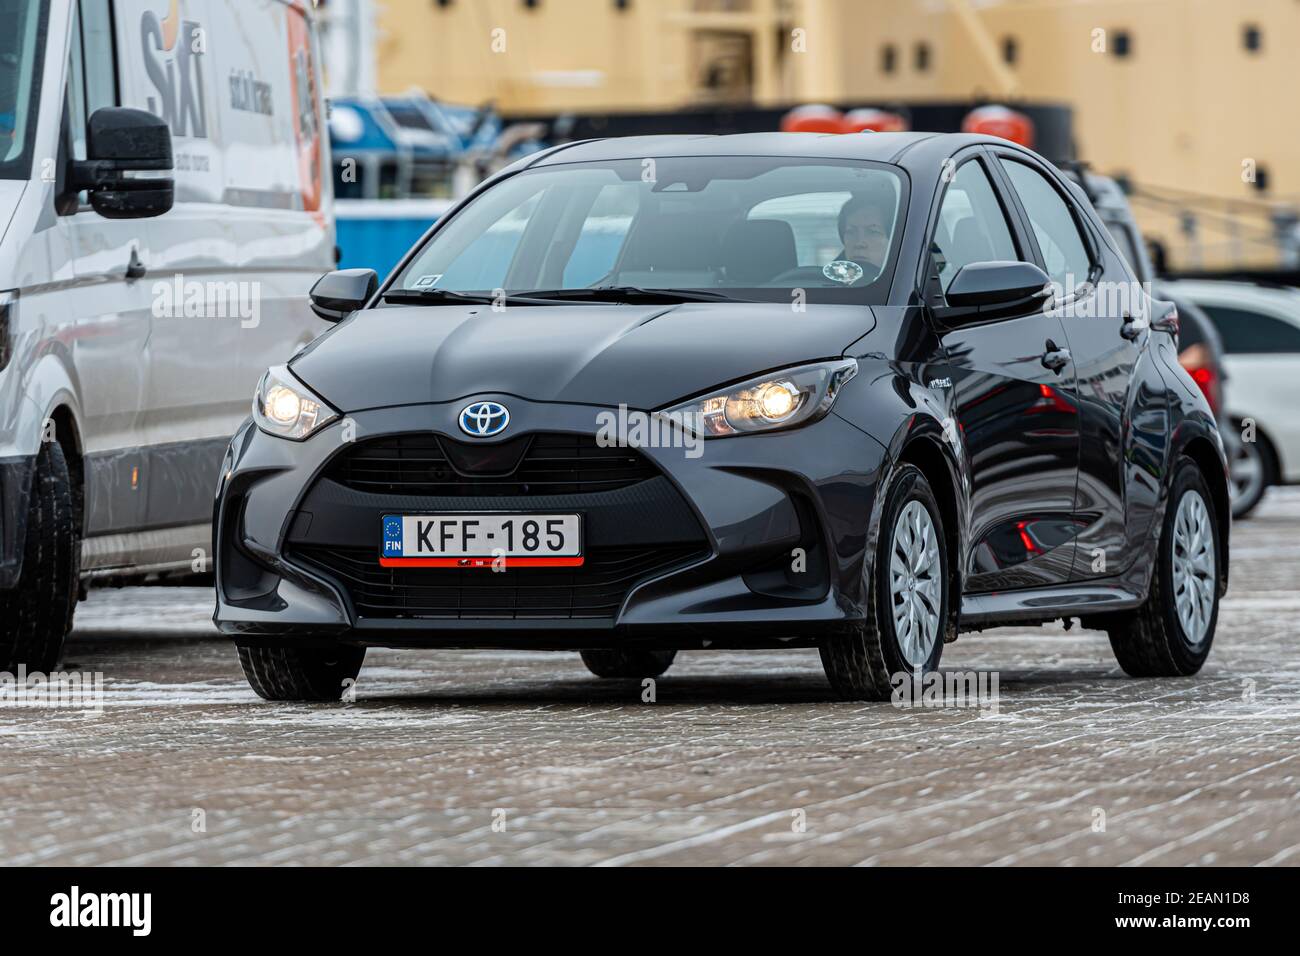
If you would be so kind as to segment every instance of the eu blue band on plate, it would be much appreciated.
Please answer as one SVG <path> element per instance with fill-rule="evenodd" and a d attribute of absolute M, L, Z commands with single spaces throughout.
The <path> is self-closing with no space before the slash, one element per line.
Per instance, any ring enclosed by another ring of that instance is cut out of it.
<path fill-rule="evenodd" d="M 403 522 L 401 516 L 385 516 L 383 520 L 383 542 L 384 554 L 403 555 Z"/>

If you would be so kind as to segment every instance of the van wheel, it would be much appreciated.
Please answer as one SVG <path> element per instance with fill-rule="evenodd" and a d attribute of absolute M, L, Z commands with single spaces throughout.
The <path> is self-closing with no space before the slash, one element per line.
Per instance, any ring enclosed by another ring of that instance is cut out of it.
<path fill-rule="evenodd" d="M 57 665 L 66 638 L 71 630 L 79 589 L 81 535 L 76 522 L 70 474 L 62 448 L 55 442 L 43 442 L 37 457 L 28 507 L 22 569 L 16 589 L 0 594 L 0 670 L 15 674 L 21 664 L 30 672 L 50 673 Z"/>
<path fill-rule="evenodd" d="M 589 649 L 581 651 L 582 661 L 591 673 L 600 678 L 613 679 L 658 678 L 667 671 L 675 659 L 676 650 L 614 649 Z"/>
<path fill-rule="evenodd" d="M 366 648 L 339 644 L 331 647 L 283 647 L 251 645 L 238 647 L 239 658 L 249 685 L 262 698 L 273 701 L 338 701 L 356 680 L 364 660 Z"/>
<path fill-rule="evenodd" d="M 1109 618 L 1106 627 L 1113 651 L 1124 672 L 1135 677 L 1173 677 L 1194 675 L 1203 665 L 1213 642 L 1219 606 L 1219 525 L 1208 486 L 1195 463 L 1185 457 L 1178 465 L 1163 522 L 1155 568 L 1146 602 L 1138 610 Z"/>
<path fill-rule="evenodd" d="M 906 673 L 918 678 L 937 669 L 943 648 L 948 609 L 948 555 L 939 505 L 923 473 L 911 464 L 901 466 L 886 493 L 877 553 L 868 570 L 866 580 L 866 617 L 823 639 L 819 649 L 825 672 L 835 692 L 841 699 L 881 701 L 890 699 L 895 676 Z"/>

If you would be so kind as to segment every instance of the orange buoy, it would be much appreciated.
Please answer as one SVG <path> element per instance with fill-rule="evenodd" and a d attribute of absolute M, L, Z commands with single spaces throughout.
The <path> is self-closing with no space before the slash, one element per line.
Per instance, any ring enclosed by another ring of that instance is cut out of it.
<path fill-rule="evenodd" d="M 790 110 L 781 120 L 781 131 L 788 132 L 843 133 L 843 116 L 837 109 L 826 105 L 803 105 Z"/>
<path fill-rule="evenodd" d="M 1035 132 L 1032 120 L 1024 114 L 1001 105 L 988 105 L 972 110 L 965 118 L 962 125 L 963 132 L 996 136 L 1019 144 L 1029 148 L 1033 148 Z"/>
<path fill-rule="evenodd" d="M 843 118 L 843 131 L 847 133 L 857 133 L 866 131 L 883 132 L 908 132 L 909 125 L 904 117 L 898 113 L 874 108 L 861 108 L 850 111 Z"/>

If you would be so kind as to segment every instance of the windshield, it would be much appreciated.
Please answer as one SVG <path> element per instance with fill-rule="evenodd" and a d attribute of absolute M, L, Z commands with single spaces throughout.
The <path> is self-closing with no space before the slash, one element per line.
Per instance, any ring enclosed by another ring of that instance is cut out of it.
<path fill-rule="evenodd" d="M 897 251 L 906 184 L 897 167 L 859 162 L 741 157 L 687 157 L 572 164 L 531 169 L 501 182 L 457 213 L 419 252 L 392 287 L 449 301 L 452 293 L 511 294 L 601 289 L 688 290 L 713 298 L 746 301 L 801 301 L 879 304 L 885 301 Z"/>
<path fill-rule="evenodd" d="M 45 0 L 0 0 L 0 79 L 0 179 L 29 179 L 46 31 Z"/>

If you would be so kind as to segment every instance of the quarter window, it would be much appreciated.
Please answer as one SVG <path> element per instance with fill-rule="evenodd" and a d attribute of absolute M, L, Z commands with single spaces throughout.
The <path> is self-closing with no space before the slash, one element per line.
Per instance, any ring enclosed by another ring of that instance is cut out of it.
<path fill-rule="evenodd" d="M 1020 162 L 1004 161 L 1003 166 L 1011 180 L 1029 219 L 1049 276 L 1067 295 L 1088 279 L 1092 265 L 1091 257 L 1067 202 L 1041 173 Z"/>
<path fill-rule="evenodd" d="M 81 27 L 87 112 L 91 114 L 103 107 L 118 105 L 117 80 L 114 59 L 114 45 L 111 13 L 108 0 L 80 0 L 79 11 Z"/>
<path fill-rule="evenodd" d="M 73 159 L 86 160 L 85 141 L 87 119 L 99 108 L 117 105 L 117 82 L 115 68 L 111 16 L 107 0 L 83 0 L 78 6 L 78 28 L 74 34 L 70 55 L 67 94 Z"/>
<path fill-rule="evenodd" d="M 944 196 L 933 240 L 934 262 L 945 294 L 955 274 L 963 267 L 974 262 L 1020 260 L 1005 214 L 985 170 L 979 161 L 968 161 L 959 167 Z"/>

